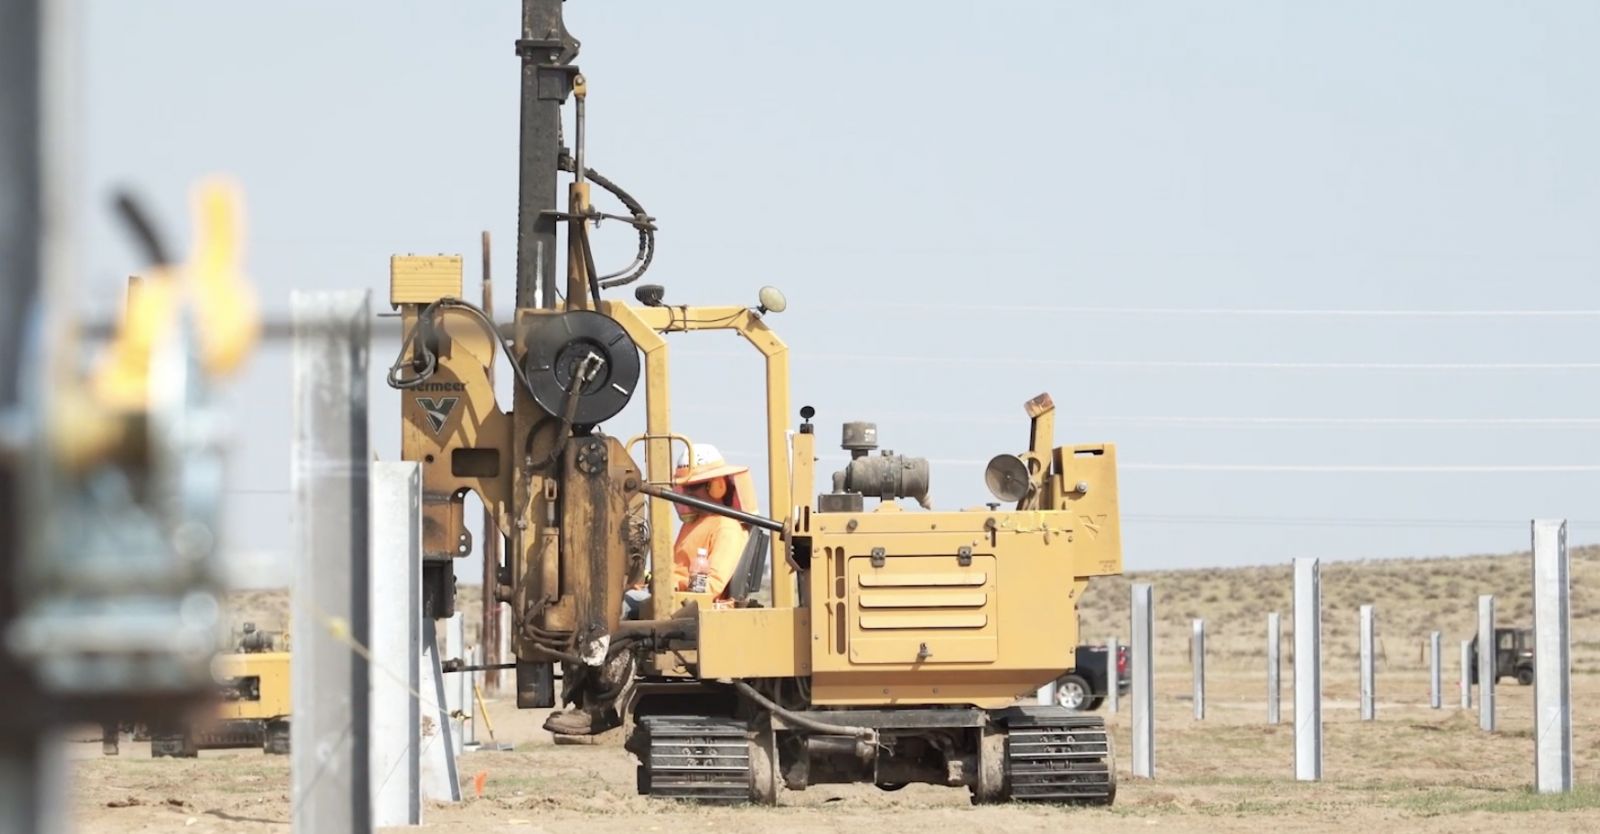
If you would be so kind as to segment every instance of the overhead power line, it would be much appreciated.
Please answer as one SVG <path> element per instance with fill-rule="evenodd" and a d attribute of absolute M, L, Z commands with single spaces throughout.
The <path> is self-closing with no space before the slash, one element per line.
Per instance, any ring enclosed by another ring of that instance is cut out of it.
<path fill-rule="evenodd" d="M 1332 416 L 1320 417 L 1274 416 L 1100 415 L 1071 415 L 1057 413 L 1058 423 L 1070 425 L 1165 425 L 1188 426 L 1276 425 L 1293 426 L 1417 426 L 1421 427 L 1501 425 L 1549 427 L 1600 425 L 1600 417 L 1426 417 Z M 1028 419 L 1020 413 L 1013 416 L 919 412 L 879 412 L 864 410 L 863 415 L 878 421 L 903 421 L 943 424 L 1026 425 Z M 678 410 L 704 413 L 727 414 L 727 408 L 683 406 Z"/>
<path fill-rule="evenodd" d="M 1013 314 L 1059 314 L 1137 316 L 1317 317 L 1339 318 L 1499 318 L 1525 319 L 1534 318 L 1600 318 L 1600 309 L 1443 309 L 1277 308 L 1092 306 L 1062 305 L 974 305 L 902 303 L 895 300 L 876 304 L 866 303 L 836 308 L 871 311 L 875 315 L 896 310 L 963 313 L 982 312 Z"/>
<path fill-rule="evenodd" d="M 1028 357 L 946 357 L 923 355 L 899 355 L 868 353 L 829 353 L 807 352 L 797 355 L 797 359 L 860 364 L 881 363 L 930 365 L 941 367 L 1039 367 L 1196 370 L 1203 369 L 1324 371 L 1583 371 L 1600 370 L 1600 362 L 1491 362 L 1469 363 L 1445 362 L 1347 362 L 1152 360 L 1043 359 Z M 682 350 L 674 352 L 676 356 L 723 358 L 752 356 L 747 352 Z"/>
<path fill-rule="evenodd" d="M 1276 526 L 1281 527 L 1333 527 L 1475 529 L 1527 529 L 1529 519 L 1449 519 L 1425 518 L 1326 517 L 1240 516 L 1181 514 L 1124 514 L 1121 519 L 1126 523 L 1168 525 Z M 1594 521 L 1573 521 L 1574 524 L 1600 524 Z"/>
<path fill-rule="evenodd" d="M 1405 474 L 1504 474 L 1527 473 L 1600 473 L 1600 464 L 1442 464 L 1438 465 L 1372 464 L 1268 464 L 1206 463 L 1145 463 L 1118 460 L 1118 471 L 1131 471 L 1264 473 Z M 959 466 L 986 466 L 989 459 L 928 458 L 931 464 Z M 819 462 L 838 463 L 848 462 L 850 458 L 836 455 L 824 455 L 817 458 Z"/>

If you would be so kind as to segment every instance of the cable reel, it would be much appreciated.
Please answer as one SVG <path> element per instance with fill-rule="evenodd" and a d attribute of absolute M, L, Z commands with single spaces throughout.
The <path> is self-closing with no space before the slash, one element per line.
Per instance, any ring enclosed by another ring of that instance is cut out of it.
<path fill-rule="evenodd" d="M 616 320 L 595 311 L 575 310 L 540 318 L 528 339 L 525 365 L 532 396 L 542 409 L 575 425 L 591 426 L 613 417 L 627 405 L 636 389 L 640 373 L 640 360 L 636 344 Z"/>

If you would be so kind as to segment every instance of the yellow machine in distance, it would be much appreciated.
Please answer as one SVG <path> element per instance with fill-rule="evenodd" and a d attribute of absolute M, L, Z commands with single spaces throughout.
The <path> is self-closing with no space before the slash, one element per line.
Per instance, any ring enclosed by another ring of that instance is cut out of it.
<path fill-rule="evenodd" d="M 290 653 L 276 650 L 273 635 L 258 630 L 247 622 L 234 651 L 217 655 L 212 662 L 212 673 L 217 685 L 215 703 L 209 714 L 182 728 L 157 728 L 152 732 L 152 756 L 194 757 L 202 749 L 246 748 L 259 747 L 268 754 L 286 755 L 289 751 L 290 681 Z"/>
<path fill-rule="evenodd" d="M 423 469 L 424 611 L 441 618 L 454 610 L 453 560 L 472 551 L 461 502 L 473 492 L 491 513 L 508 555 L 491 599 L 511 605 L 518 707 L 566 707 L 545 725 L 555 733 L 593 734 L 630 722 L 626 748 L 639 759 L 638 789 L 645 794 L 709 802 L 775 802 L 781 786 L 865 782 L 891 791 L 912 781 L 968 788 L 975 801 L 1111 802 L 1115 791 L 1111 742 L 1101 719 L 1017 700 L 1073 667 L 1077 640 L 1075 606 L 1091 577 L 1117 574 L 1122 566 L 1114 446 L 1054 444 L 1055 405 L 1044 394 L 1025 403 L 1028 435 L 1021 452 L 995 455 L 984 476 L 998 503 L 958 510 L 929 509 L 930 466 L 923 458 L 877 454 L 873 424 L 844 423 L 842 444 L 853 456 L 824 492 L 817 489 L 814 410 L 790 411 L 789 349 L 766 322 L 786 305 L 769 287 L 755 306 L 672 305 L 659 285 L 638 285 L 634 305 L 604 297 L 603 291 L 638 279 L 654 254 L 655 221 L 626 193 L 583 163 L 585 79 L 571 63 L 578 46 L 561 25 L 561 0 L 523 0 L 524 117 L 516 311 L 505 324 L 464 300 L 459 256 L 396 256 L 391 261 L 391 302 L 399 311 L 405 337 L 388 382 L 401 391 L 402 455 Z M 693 447 L 671 424 L 669 340 L 704 331 L 732 331 L 764 359 L 769 518 L 674 489 L 673 447 Z M 738 520 L 752 539 L 722 600 L 674 587 L 673 503 Z M 603 217 L 627 222 L 639 231 L 640 250 L 631 268 L 604 276 L 595 266 L 588 227 Z M 643 389 L 644 432 L 626 441 L 603 431 Z M 647 565 L 653 579 L 639 620 L 622 619 L 624 592 Z M 511 408 L 502 409 L 490 380 L 502 354 L 516 377 Z M 554 256 L 557 224 L 565 224 L 568 260 L 564 295 L 556 291 Z M 630 214 L 603 214 L 588 201 L 591 181 L 618 197 Z M 560 106 L 570 98 L 576 106 L 573 150 L 562 146 Z M 562 207 L 554 195 L 560 170 L 574 174 Z M 564 671 L 559 699 L 554 686 L 555 663 Z"/>

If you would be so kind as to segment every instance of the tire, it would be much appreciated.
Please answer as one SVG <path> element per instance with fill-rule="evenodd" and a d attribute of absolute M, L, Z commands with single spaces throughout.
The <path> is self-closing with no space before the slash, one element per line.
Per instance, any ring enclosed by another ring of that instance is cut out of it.
<path fill-rule="evenodd" d="M 1084 708 L 1087 711 L 1096 711 L 1100 709 L 1106 699 L 1102 696 L 1097 696 L 1092 698 Z"/>
<path fill-rule="evenodd" d="M 1081 677 L 1074 674 L 1069 674 L 1063 676 L 1056 681 L 1055 692 L 1055 705 L 1074 711 L 1082 711 L 1093 708 L 1086 706 L 1092 699 L 1090 685 Z"/>
<path fill-rule="evenodd" d="M 1535 676 L 1533 667 L 1524 666 L 1517 669 L 1516 676 L 1518 684 L 1525 686 L 1531 686 L 1534 682 Z"/>

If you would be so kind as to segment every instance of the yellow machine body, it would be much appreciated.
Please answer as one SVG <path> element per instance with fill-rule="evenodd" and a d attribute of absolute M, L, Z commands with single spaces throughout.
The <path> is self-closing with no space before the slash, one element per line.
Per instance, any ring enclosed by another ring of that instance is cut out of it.
<path fill-rule="evenodd" d="M 223 721 L 250 720 L 266 721 L 280 719 L 290 715 L 290 654 L 286 652 L 222 653 L 213 662 L 213 674 L 224 686 L 225 693 L 214 714 L 216 719 Z"/>
<path fill-rule="evenodd" d="M 850 461 L 826 491 L 818 488 L 814 410 L 790 410 L 789 349 L 767 323 L 788 305 L 777 290 L 763 289 L 757 306 L 667 305 L 663 286 L 638 284 L 633 305 L 601 296 L 642 276 L 654 253 L 655 220 L 632 197 L 584 163 L 586 79 L 571 62 L 578 46 L 561 25 L 560 0 L 524 0 L 522 157 L 520 163 L 517 307 L 504 323 L 491 314 L 486 248 L 483 308 L 464 301 L 459 255 L 397 256 L 391 260 L 391 304 L 400 312 L 403 345 L 388 378 L 401 393 L 402 455 L 423 470 L 423 612 L 438 619 L 454 611 L 453 562 L 474 549 L 463 515 L 463 498 L 476 493 L 505 555 L 485 603 L 510 605 L 518 707 L 562 707 L 544 725 L 556 734 L 585 735 L 631 724 L 626 749 L 640 760 L 640 793 L 701 801 L 775 801 L 779 786 L 866 782 L 891 790 L 913 781 L 967 787 L 976 801 L 1111 802 L 1116 788 L 1110 737 L 1100 719 L 1018 701 L 1072 668 L 1078 642 L 1076 606 L 1090 579 L 1122 572 L 1115 446 L 1054 444 L 1055 406 L 1045 394 L 1026 402 L 1027 439 L 1001 447 L 983 477 L 1000 502 L 967 509 L 930 508 L 927 459 L 867 453 L 876 447 L 875 425 L 845 424 Z M 672 427 L 669 343 L 703 330 L 737 333 L 764 360 L 766 516 L 680 492 L 674 486 L 674 455 L 695 445 Z M 737 520 L 752 534 L 723 598 L 678 592 L 674 576 L 675 503 Z M 589 228 L 604 218 L 629 223 L 641 240 L 634 267 L 606 275 L 596 268 Z M 642 392 L 644 431 L 625 440 L 603 430 Z M 619 199 L 627 215 L 600 213 L 588 202 L 591 181 Z M 556 224 L 566 228 L 567 270 L 564 294 L 555 281 Z M 514 375 L 509 408 L 495 396 L 496 366 L 503 358 Z M 557 117 L 569 96 L 576 108 L 569 149 Z M 555 203 L 556 172 L 571 172 L 564 209 Z M 635 593 L 648 573 L 648 600 Z M 564 668 L 558 697 L 553 664 Z"/>

